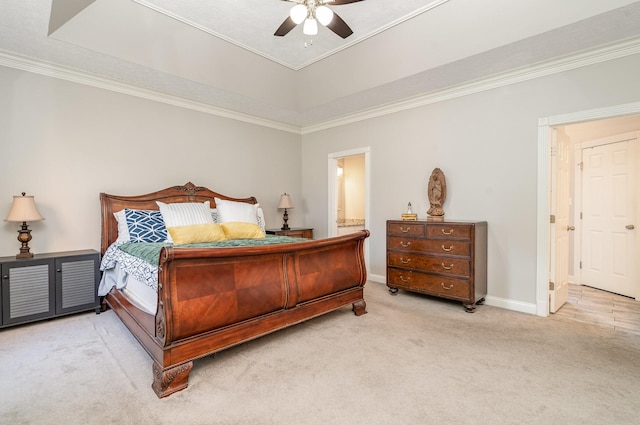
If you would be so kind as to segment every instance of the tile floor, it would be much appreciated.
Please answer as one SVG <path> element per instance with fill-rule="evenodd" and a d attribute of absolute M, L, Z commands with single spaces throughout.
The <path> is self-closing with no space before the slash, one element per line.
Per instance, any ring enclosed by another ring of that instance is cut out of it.
<path fill-rule="evenodd" d="M 569 292 L 568 301 L 554 314 L 549 315 L 554 320 L 575 320 L 594 324 L 600 326 L 605 326 L 619 331 L 640 334 L 640 302 L 630 298 L 590 287 L 581 285 L 569 284 Z"/>

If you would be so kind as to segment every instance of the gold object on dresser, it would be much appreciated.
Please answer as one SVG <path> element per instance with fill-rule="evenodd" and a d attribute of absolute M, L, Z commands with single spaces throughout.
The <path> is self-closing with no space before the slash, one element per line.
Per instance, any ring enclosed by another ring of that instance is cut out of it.
<path fill-rule="evenodd" d="M 422 220 L 411 222 L 390 219 L 387 223 L 387 284 L 390 293 L 394 295 L 401 289 L 461 301 L 466 312 L 475 311 L 475 305 L 483 304 L 487 291 L 487 223 L 466 221 L 428 221 Z"/>

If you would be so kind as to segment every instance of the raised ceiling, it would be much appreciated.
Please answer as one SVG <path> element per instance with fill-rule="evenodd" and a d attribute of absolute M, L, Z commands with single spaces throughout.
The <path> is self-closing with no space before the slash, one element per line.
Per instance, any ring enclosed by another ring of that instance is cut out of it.
<path fill-rule="evenodd" d="M 640 1 L 621 0 L 425 0 L 369 0 L 332 7 L 351 27 L 355 34 L 344 40 L 322 27 L 312 40 L 304 36 L 300 26 L 284 37 L 273 37 L 273 32 L 286 17 L 293 3 L 277 0 L 5 0 L 0 3 L 0 64 L 56 75 L 150 97 L 179 99 L 186 106 L 221 114 L 251 117 L 300 129 L 469 83 L 601 48 L 640 39 Z"/>

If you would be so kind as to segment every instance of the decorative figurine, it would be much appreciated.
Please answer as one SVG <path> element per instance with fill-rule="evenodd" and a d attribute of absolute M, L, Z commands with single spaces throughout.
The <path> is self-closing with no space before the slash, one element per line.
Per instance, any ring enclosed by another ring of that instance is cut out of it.
<path fill-rule="evenodd" d="M 417 220 L 417 214 L 414 214 L 412 211 L 412 207 L 411 202 L 409 202 L 407 208 L 407 212 L 406 214 L 402 214 L 402 220 Z"/>
<path fill-rule="evenodd" d="M 428 185 L 428 198 L 430 203 L 430 207 L 427 213 L 429 216 L 438 217 L 443 217 L 445 213 L 442 207 L 446 198 L 446 185 L 444 173 L 439 168 L 435 168 L 430 177 Z"/>

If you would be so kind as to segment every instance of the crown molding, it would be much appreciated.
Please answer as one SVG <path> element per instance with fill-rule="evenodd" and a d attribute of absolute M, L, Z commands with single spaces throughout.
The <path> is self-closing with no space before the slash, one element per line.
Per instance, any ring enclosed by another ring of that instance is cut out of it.
<path fill-rule="evenodd" d="M 301 131 L 300 127 L 258 117 L 198 102 L 148 89 L 89 73 L 75 70 L 46 62 L 35 60 L 0 50 L 0 66 L 4 66 L 68 81 L 146 99 L 222 117 L 293 133 L 300 135 Z"/>
<path fill-rule="evenodd" d="M 546 62 L 495 75 L 446 89 L 387 104 L 367 110 L 343 116 L 336 119 L 301 128 L 304 135 L 361 121 L 428 105 L 506 86 L 604 62 L 640 53 L 640 37 L 628 40 Z"/>
<path fill-rule="evenodd" d="M 640 38 L 634 38 L 626 41 L 571 55 L 551 61 L 492 76 L 454 87 L 390 103 L 309 126 L 297 126 L 234 111 L 136 86 L 86 72 L 82 72 L 46 62 L 36 60 L 0 50 L 0 66 L 4 66 L 77 83 L 163 103 L 179 107 L 300 135 L 304 135 L 424 106 L 538 78 L 600 63 L 640 53 Z"/>

